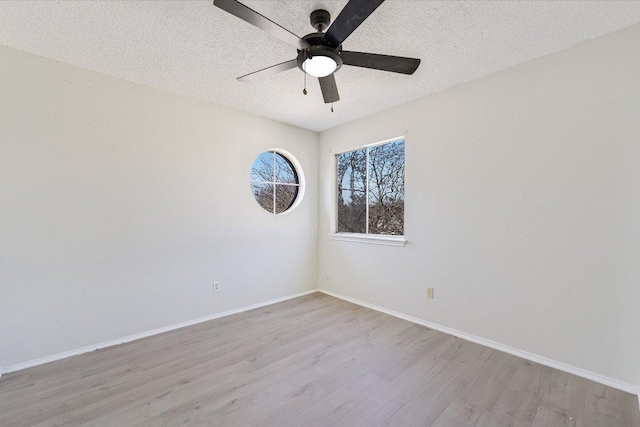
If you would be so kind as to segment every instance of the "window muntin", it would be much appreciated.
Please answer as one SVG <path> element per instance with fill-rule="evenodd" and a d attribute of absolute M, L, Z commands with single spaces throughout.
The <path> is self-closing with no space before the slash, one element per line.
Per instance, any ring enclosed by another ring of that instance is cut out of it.
<path fill-rule="evenodd" d="M 250 175 L 250 184 L 253 195 L 259 205 L 269 212 L 276 214 L 284 213 L 291 209 L 300 195 L 300 181 L 298 173 L 292 161 L 283 154 L 275 150 L 270 150 L 260 154 L 253 163 Z"/>
<path fill-rule="evenodd" d="M 404 236 L 404 195 L 405 143 L 403 138 L 343 153 L 337 155 L 337 233 L 345 233 L 395 235 Z"/>

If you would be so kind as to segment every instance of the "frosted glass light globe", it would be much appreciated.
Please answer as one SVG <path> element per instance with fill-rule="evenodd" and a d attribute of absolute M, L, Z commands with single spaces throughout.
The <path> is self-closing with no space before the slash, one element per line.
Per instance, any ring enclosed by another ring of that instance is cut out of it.
<path fill-rule="evenodd" d="M 331 58 L 327 56 L 316 55 L 305 60 L 302 65 L 303 70 L 308 74 L 315 77 L 325 77 L 331 74 L 335 71 L 337 67 L 337 63 Z"/>

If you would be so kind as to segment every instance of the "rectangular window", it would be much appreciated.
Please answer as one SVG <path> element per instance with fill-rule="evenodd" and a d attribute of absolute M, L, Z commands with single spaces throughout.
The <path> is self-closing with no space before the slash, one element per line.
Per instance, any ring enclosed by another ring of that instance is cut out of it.
<path fill-rule="evenodd" d="M 404 235 L 404 196 L 405 142 L 403 138 L 343 153 L 337 155 L 337 232 L 382 235 Z"/>

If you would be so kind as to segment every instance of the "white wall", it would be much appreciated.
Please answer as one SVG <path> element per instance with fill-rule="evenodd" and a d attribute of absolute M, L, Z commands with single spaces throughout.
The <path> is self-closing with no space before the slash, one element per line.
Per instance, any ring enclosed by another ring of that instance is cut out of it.
<path fill-rule="evenodd" d="M 317 277 L 317 134 L 312 132 L 166 93 L 49 60 L 0 47 L 0 366 L 6 367 L 33 359 L 316 288 Z M 301 161 L 307 180 L 306 196 L 301 205 L 287 216 L 273 216 L 258 206 L 250 192 L 248 180 L 251 163 L 261 151 L 274 147 L 285 148 Z M 221 293 L 211 293 L 212 280 L 222 280 Z"/>
<path fill-rule="evenodd" d="M 320 169 L 319 284 L 321 288 L 549 358 L 627 383 L 640 385 L 640 59 L 640 26 L 625 30 L 322 133 L 320 137 Z M 335 153 L 406 133 L 406 236 L 409 243 L 404 247 L 390 247 L 328 240 L 335 221 L 334 189 Z M 427 286 L 434 286 L 436 299 L 426 300 Z"/>

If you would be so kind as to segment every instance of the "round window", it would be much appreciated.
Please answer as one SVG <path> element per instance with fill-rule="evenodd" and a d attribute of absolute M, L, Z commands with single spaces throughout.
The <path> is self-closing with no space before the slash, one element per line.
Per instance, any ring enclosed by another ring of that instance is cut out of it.
<path fill-rule="evenodd" d="M 262 153 L 254 161 L 251 171 L 250 178 L 251 189 L 254 197 L 260 206 L 269 212 L 276 214 L 286 213 L 294 208 L 302 198 L 303 189 L 303 178 L 298 162 L 287 152 L 277 149 L 273 149 Z"/>

